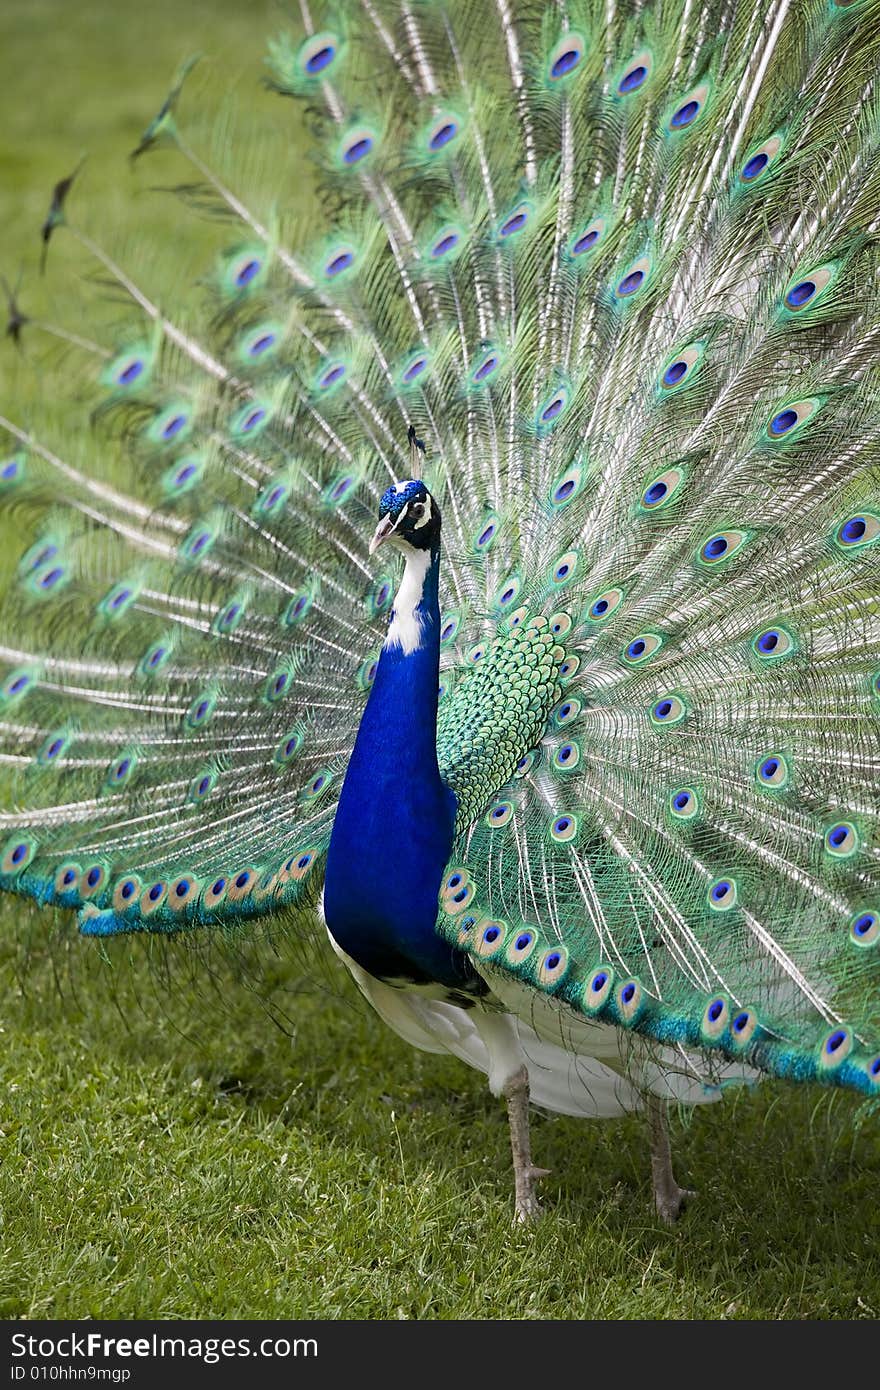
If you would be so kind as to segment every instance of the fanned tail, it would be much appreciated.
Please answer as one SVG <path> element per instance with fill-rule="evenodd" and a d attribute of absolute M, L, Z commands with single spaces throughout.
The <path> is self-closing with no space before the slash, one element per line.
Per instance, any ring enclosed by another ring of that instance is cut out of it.
<path fill-rule="evenodd" d="M 57 215 L 133 308 L 129 327 L 90 354 L 102 384 L 96 433 L 58 451 L 19 428 L 2 479 L 29 545 L 4 603 L 6 761 L 19 777 L 3 867 L 3 886 L 78 909 L 87 931 L 220 923 L 311 900 L 344 766 L 370 681 L 395 578 L 370 568 L 365 520 L 389 481 L 406 474 L 409 426 L 427 443 L 426 479 L 444 514 L 440 760 L 464 807 L 462 833 L 443 893 L 440 929 L 523 1002 L 544 994 L 576 1014 L 799 1079 L 825 1078 L 874 1094 L 879 1086 L 877 721 L 880 710 L 878 387 L 878 7 L 873 1 L 615 5 L 361 3 L 318 21 L 302 6 L 304 37 L 272 43 L 271 83 L 309 112 L 324 190 L 297 233 L 249 168 L 215 167 L 180 134 L 178 85 L 137 149 L 169 144 L 191 167 L 182 194 L 235 229 L 200 301 L 139 288 L 123 265 L 72 225 L 76 185 Z"/>

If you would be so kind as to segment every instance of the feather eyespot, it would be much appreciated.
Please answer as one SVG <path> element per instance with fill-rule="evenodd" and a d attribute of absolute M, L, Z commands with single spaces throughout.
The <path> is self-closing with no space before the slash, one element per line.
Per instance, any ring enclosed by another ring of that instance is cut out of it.
<path fill-rule="evenodd" d="M 311 591 L 305 590 L 295 595 L 290 601 L 284 613 L 282 620 L 286 626 L 293 626 L 305 619 L 312 605 L 315 596 Z"/>
<path fill-rule="evenodd" d="M 848 1058 L 853 1046 L 853 1036 L 850 1030 L 844 1027 L 838 1027 L 831 1031 L 822 1042 L 819 1054 L 820 1068 L 825 1071 L 832 1071 L 838 1068 Z"/>
<path fill-rule="evenodd" d="M 59 866 L 54 879 L 54 887 L 57 894 L 74 895 L 77 890 L 77 886 L 81 873 L 81 867 L 77 862 L 69 861 Z"/>
<path fill-rule="evenodd" d="M 855 825 L 848 821 L 838 821 L 829 826 L 824 835 L 824 847 L 829 856 L 840 859 L 851 858 L 859 848 L 859 834 Z"/>
<path fill-rule="evenodd" d="M 642 257 L 627 270 L 617 283 L 614 290 L 615 296 L 619 299 L 627 299 L 633 296 L 645 286 L 650 269 L 650 262 L 647 257 Z"/>
<path fill-rule="evenodd" d="M 542 958 L 538 973 L 538 983 L 547 989 L 557 986 L 563 979 L 568 969 L 568 951 L 562 946 L 550 948 Z"/>
<path fill-rule="evenodd" d="M 179 554 L 184 563 L 196 565 L 204 560 L 212 548 L 217 538 L 217 533 L 211 526 L 203 524 L 197 524 L 190 531 L 181 544 Z"/>
<path fill-rule="evenodd" d="M 600 216 L 595 218 L 570 240 L 568 247 L 568 253 L 571 258 L 579 258 L 594 250 L 602 240 L 606 232 L 607 222 L 604 217 Z"/>
<path fill-rule="evenodd" d="M 513 775 L 519 779 L 526 777 L 531 772 L 536 760 L 536 753 L 530 752 L 520 757 Z"/>
<path fill-rule="evenodd" d="M 315 850 L 310 849 L 301 851 L 294 856 L 290 862 L 290 877 L 295 881 L 300 881 L 308 875 L 316 860 L 317 854 Z"/>
<path fill-rule="evenodd" d="M 304 740 L 302 734 L 296 730 L 292 730 L 282 738 L 275 750 L 274 761 L 281 766 L 285 766 L 293 760 L 301 749 Z"/>
<path fill-rule="evenodd" d="M 615 977 L 614 972 L 610 967 L 603 965 L 595 969 L 591 974 L 585 987 L 582 1001 L 584 1010 L 588 1013 L 593 1014 L 598 1013 L 607 1004 L 614 987 Z"/>
<path fill-rule="evenodd" d="M 482 385 L 496 372 L 502 362 L 497 352 L 489 352 L 481 361 L 471 374 L 471 379 L 475 385 Z"/>
<path fill-rule="evenodd" d="M 37 762 L 42 767 L 55 767 L 59 765 L 70 745 L 72 740 L 70 734 L 64 729 L 51 732 L 44 742 L 37 756 Z"/>
<path fill-rule="evenodd" d="M 110 384 L 124 390 L 141 380 L 149 369 L 150 361 L 146 354 L 128 352 L 122 354 L 115 359 L 106 370 L 105 380 Z"/>
<path fill-rule="evenodd" d="M 474 550 L 479 554 L 486 553 L 496 539 L 499 527 L 497 519 L 488 517 L 476 534 L 473 542 Z"/>
<path fill-rule="evenodd" d="M 400 381 L 403 386 L 408 387 L 418 382 L 421 386 L 429 365 L 429 355 L 424 352 L 420 352 L 409 358 L 400 375 Z"/>
<path fill-rule="evenodd" d="M 585 615 L 588 620 L 595 623 L 604 622 L 610 618 L 619 607 L 624 597 L 623 590 L 619 588 L 613 588 L 605 591 L 594 598 L 588 607 Z"/>
<path fill-rule="evenodd" d="M 667 362 L 660 374 L 658 385 L 659 390 L 663 396 L 678 391 L 691 381 L 704 356 L 705 345 L 702 341 L 689 345 L 674 354 Z"/>
<path fill-rule="evenodd" d="M 340 387 L 346 379 L 348 369 L 346 363 L 339 361 L 332 361 L 323 367 L 316 377 L 315 384 L 317 390 L 328 393 Z"/>
<path fill-rule="evenodd" d="M 123 787 L 130 778 L 134 770 L 136 759 L 132 753 L 126 753 L 113 760 L 108 768 L 105 781 L 106 787 L 113 790 Z"/>
<path fill-rule="evenodd" d="M 710 89 L 708 83 L 702 83 L 690 91 L 674 108 L 667 122 L 667 130 L 674 134 L 691 128 L 704 112 Z"/>
<path fill-rule="evenodd" d="M 513 212 L 504 217 L 498 226 L 497 234 L 499 239 L 506 240 L 516 235 L 526 227 L 531 214 L 531 210 L 528 204 L 520 204 Z"/>
<path fill-rule="evenodd" d="M 310 801 L 315 800 L 327 791 L 333 781 L 333 773 L 328 769 L 321 769 L 311 780 L 303 790 L 302 799 Z"/>
<path fill-rule="evenodd" d="M 507 933 L 506 924 L 500 920 L 489 920 L 483 922 L 475 947 L 477 954 L 482 957 L 494 956 L 504 945 Z"/>
<path fill-rule="evenodd" d="M 756 775 L 759 786 L 773 790 L 781 790 L 787 783 L 789 779 L 789 768 L 787 760 L 782 753 L 770 753 L 761 758 L 756 767 Z"/>
<path fill-rule="evenodd" d="M 557 749 L 553 760 L 556 767 L 560 770 L 568 772 L 574 770 L 580 762 L 581 753 L 579 745 L 575 742 L 567 742 Z"/>
<path fill-rule="evenodd" d="M 710 1001 L 705 1010 L 701 1022 L 701 1034 L 706 1041 L 717 1041 L 727 1029 L 730 1019 L 730 1007 L 728 1001 L 723 997 L 716 996 Z"/>
<path fill-rule="evenodd" d="M 37 674 L 32 668 L 20 667 L 10 672 L 0 685 L 0 703 L 10 705 L 20 700 L 36 684 Z"/>
<path fill-rule="evenodd" d="M 548 620 L 551 633 L 555 638 L 560 639 L 568 634 L 572 627 L 572 618 L 567 612 L 561 611 L 552 615 Z"/>
<path fill-rule="evenodd" d="M 25 459 L 23 455 L 19 454 L 5 459 L 0 459 L 0 487 L 6 487 L 11 486 L 19 482 L 24 473 L 25 467 Z"/>
<path fill-rule="evenodd" d="M 850 925 L 850 933 L 852 941 L 857 945 L 863 947 L 875 945 L 880 938 L 880 913 L 874 910 L 868 910 L 857 913 L 853 918 Z"/>
<path fill-rule="evenodd" d="M 337 36 L 330 32 L 323 32 L 309 38 L 300 48 L 297 55 L 297 61 L 301 72 L 307 79 L 326 78 L 331 67 L 336 63 L 341 51 L 341 45 Z"/>
<path fill-rule="evenodd" d="M 355 254 L 352 248 L 343 248 L 335 250 L 324 264 L 324 275 L 329 279 L 335 278 L 353 266 L 355 259 Z"/>
<path fill-rule="evenodd" d="M 699 798 L 695 790 L 690 787 L 681 787 L 672 792 L 669 798 L 669 810 L 674 819 L 684 821 L 693 819 L 698 813 L 700 808 Z"/>
<path fill-rule="evenodd" d="M 753 1038 L 758 1028 L 758 1019 L 754 1010 L 747 1008 L 736 1010 L 730 1022 L 730 1033 L 734 1044 L 739 1048 L 745 1047 Z"/>
<path fill-rule="evenodd" d="M 252 867 L 245 867 L 233 874 L 230 879 L 227 886 L 227 898 L 233 902 L 242 902 L 252 894 L 257 881 L 257 870 Z"/>
<path fill-rule="evenodd" d="M 126 875 L 115 884 L 111 901 L 111 906 L 115 912 L 124 912 L 135 906 L 142 891 L 142 884 L 140 878 L 135 875 Z"/>
<path fill-rule="evenodd" d="M 550 831 L 551 838 L 558 843 L 567 843 L 576 837 L 578 830 L 578 821 L 576 815 L 564 814 L 555 818 L 551 824 Z"/>
<path fill-rule="evenodd" d="M 789 654 L 794 650 L 795 644 L 792 635 L 784 628 L 780 626 L 772 626 L 763 630 L 755 636 L 751 644 L 754 654 L 764 662 L 770 662 Z"/>
<path fill-rule="evenodd" d="M 514 574 L 510 576 L 501 583 L 495 593 L 493 605 L 496 609 L 507 610 L 516 601 L 521 589 L 521 581 L 519 576 Z"/>
<path fill-rule="evenodd" d="M 241 599 L 235 599 L 224 606 L 218 613 L 213 626 L 217 635 L 230 635 L 237 629 L 246 614 L 246 605 Z"/>
<path fill-rule="evenodd" d="M 444 260 L 453 253 L 461 250 L 462 240 L 462 234 L 459 229 L 452 227 L 445 227 L 431 244 L 429 250 L 429 254 L 432 259 L 437 261 Z"/>
<path fill-rule="evenodd" d="M 204 906 L 209 910 L 217 907 L 226 897 L 229 887 L 229 881 L 227 877 L 221 874 L 212 880 L 204 890 L 202 900 Z"/>
<path fill-rule="evenodd" d="M 636 1022 L 642 1010 L 644 1002 L 644 994 L 640 982 L 636 979 L 630 979 L 619 986 L 616 992 L 615 1000 L 620 1021 L 626 1026 L 630 1026 Z"/>
<path fill-rule="evenodd" d="M 655 726 L 667 728 L 680 724 L 688 713 L 688 709 L 683 699 L 678 694 L 668 694 L 660 697 L 651 708 L 650 715 L 651 721 Z"/>
<path fill-rule="evenodd" d="M 156 880 L 145 887 L 140 896 L 139 906 L 142 917 L 147 918 L 160 910 L 164 905 L 167 895 L 167 883 L 163 880 Z"/>
<path fill-rule="evenodd" d="M 500 828 L 508 824 L 513 815 L 513 806 L 511 802 L 507 801 L 502 801 L 495 804 L 487 813 L 485 819 L 486 824 L 491 828 Z"/>
<path fill-rule="evenodd" d="M 537 413 L 535 423 L 538 432 L 544 432 L 554 427 L 565 412 L 569 401 L 569 392 L 564 388 L 560 388 L 552 394 L 550 398 L 540 407 Z"/>
<path fill-rule="evenodd" d="M 550 500 L 552 505 L 557 508 L 563 507 L 573 500 L 581 489 L 584 476 L 583 468 L 578 464 L 569 468 L 551 485 L 550 494 Z"/>
<path fill-rule="evenodd" d="M 822 403 L 821 399 L 817 397 L 794 402 L 778 407 L 766 425 L 765 436 L 772 443 L 787 441 L 803 428 L 819 409 Z"/>
<path fill-rule="evenodd" d="M 6 845 L 0 859 L 0 873 L 10 876 L 19 874 L 31 863 L 36 852 L 36 843 L 29 839 L 14 836 Z"/>
<path fill-rule="evenodd" d="M 255 288 L 264 278 L 268 262 L 264 247 L 258 245 L 246 248 L 229 257 L 224 268 L 223 279 L 226 288 L 233 296 Z"/>
<path fill-rule="evenodd" d="M 430 155 L 438 154 L 448 151 L 456 142 L 462 131 L 462 124 L 458 116 L 452 113 L 445 113 L 436 117 L 428 127 L 424 137 L 424 150 Z"/>
<path fill-rule="evenodd" d="M 722 877 L 715 880 L 710 884 L 707 895 L 708 906 L 716 912 L 726 911 L 735 906 L 737 899 L 737 886 L 734 878 Z"/>
<path fill-rule="evenodd" d="M 579 560 L 579 553 L 575 550 L 569 550 L 559 557 L 554 566 L 551 577 L 551 581 L 554 587 L 562 587 L 571 582 L 577 572 Z"/>
<path fill-rule="evenodd" d="M 364 128 L 358 128 L 345 136 L 339 147 L 339 154 L 344 165 L 351 168 L 361 165 L 366 158 L 372 154 L 377 144 L 377 138 L 374 131 Z"/>
<path fill-rule="evenodd" d="M 561 726 L 567 725 L 577 718 L 581 711 L 582 707 L 581 701 L 573 697 L 569 697 L 557 706 L 553 714 L 556 723 Z"/>
<path fill-rule="evenodd" d="M 759 181 L 775 161 L 782 148 L 783 142 L 781 136 L 772 136 L 747 157 L 739 172 L 738 178 L 741 185 L 752 185 Z"/>
<path fill-rule="evenodd" d="M 557 43 L 551 52 L 546 71 L 548 80 L 553 84 L 571 76 L 580 65 L 585 55 L 586 47 L 583 38 L 575 32 L 567 32 Z"/>
<path fill-rule="evenodd" d="M 164 642 L 157 642 L 148 649 L 141 661 L 139 668 L 141 674 L 148 677 L 154 676 L 161 672 L 170 659 L 172 652 L 171 644 Z"/>
<path fill-rule="evenodd" d="M 191 781 L 187 795 L 187 801 L 191 804 L 198 804 L 207 800 L 216 786 L 217 776 L 213 771 L 206 769 L 196 775 Z"/>
<path fill-rule="evenodd" d="M 200 695 L 193 701 L 185 717 L 185 723 L 188 728 L 195 729 L 205 726 L 211 720 L 216 704 L 216 696 L 209 692 Z"/>
<path fill-rule="evenodd" d="M 200 885 L 198 880 L 190 874 L 183 874 L 171 883 L 168 892 L 168 904 L 175 912 L 182 912 L 199 898 L 200 890 Z"/>
<path fill-rule="evenodd" d="M 664 639 L 660 634 L 646 632 L 638 635 L 632 639 L 622 651 L 622 659 L 629 665 L 643 665 L 661 649 Z"/>
<path fill-rule="evenodd" d="M 243 335 L 239 345 L 239 357 L 246 362 L 257 362 L 271 358 L 275 353 L 280 344 L 283 332 L 279 326 L 273 323 L 266 323 L 251 329 Z"/>
<path fill-rule="evenodd" d="M 880 517 L 868 512 L 862 512 L 849 517 L 836 528 L 834 539 L 841 549 L 851 552 L 855 552 L 876 542 L 880 536 Z"/>
<path fill-rule="evenodd" d="M 629 69 L 618 82 L 617 91 L 619 95 L 627 95 L 639 89 L 647 79 L 648 71 L 644 64 L 639 63 Z"/>
<path fill-rule="evenodd" d="M 182 440 L 190 432 L 192 421 L 190 410 L 185 405 L 175 404 L 159 412 L 154 418 L 147 431 L 148 437 L 156 444 L 162 445 Z"/>
<path fill-rule="evenodd" d="M 560 682 L 564 685 L 571 681 L 576 674 L 580 666 L 580 659 L 576 654 L 566 655 L 560 666 L 558 673 Z"/>
<path fill-rule="evenodd" d="M 732 529 L 712 534 L 704 541 L 699 550 L 696 557 L 699 563 L 706 566 L 715 566 L 732 559 L 742 548 L 748 539 L 748 533 Z"/>
<path fill-rule="evenodd" d="M 788 314 L 796 315 L 807 309 L 812 308 L 828 289 L 836 283 L 840 272 L 840 263 L 828 262 L 805 273 L 801 273 L 792 280 L 783 295 L 782 306 Z"/>

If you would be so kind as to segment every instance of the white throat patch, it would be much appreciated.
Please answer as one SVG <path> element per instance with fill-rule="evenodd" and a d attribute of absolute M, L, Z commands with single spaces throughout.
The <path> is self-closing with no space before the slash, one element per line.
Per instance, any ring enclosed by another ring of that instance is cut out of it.
<path fill-rule="evenodd" d="M 392 617 L 384 645 L 386 649 L 399 644 L 404 655 L 410 654 L 420 646 L 422 635 L 422 621 L 416 610 L 422 598 L 425 579 L 431 563 L 431 553 L 427 550 L 423 551 L 409 550 L 401 583 L 395 598 Z"/>

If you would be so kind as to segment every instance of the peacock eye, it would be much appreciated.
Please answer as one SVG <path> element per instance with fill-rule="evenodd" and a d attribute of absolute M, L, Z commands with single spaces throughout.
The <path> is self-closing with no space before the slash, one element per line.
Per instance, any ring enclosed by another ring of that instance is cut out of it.
<path fill-rule="evenodd" d="M 412 503 L 411 514 L 414 517 L 419 517 L 423 515 L 424 511 L 424 504 L 420 502 Z"/>

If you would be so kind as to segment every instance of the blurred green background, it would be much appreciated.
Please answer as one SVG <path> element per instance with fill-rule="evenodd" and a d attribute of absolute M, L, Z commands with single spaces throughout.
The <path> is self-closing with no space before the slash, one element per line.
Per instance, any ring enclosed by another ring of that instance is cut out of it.
<path fill-rule="evenodd" d="M 535 1231 L 511 1227 L 510 1159 L 504 1115 L 479 1077 L 452 1060 L 414 1053 L 373 1017 L 328 953 L 263 942 L 238 957 L 195 941 L 164 952 L 134 940 L 102 950 L 77 938 L 71 924 L 12 902 L 0 903 L 0 1317 L 337 1317 L 876 1318 L 880 1313 L 877 1119 L 858 1127 L 852 1098 L 767 1085 L 685 1118 L 676 1135 L 678 1174 L 702 1194 L 676 1231 L 668 1233 L 651 1215 L 646 1134 L 639 1119 L 593 1124 L 537 1116 L 535 1159 L 553 1171 L 544 1185 L 548 1217 Z M 203 130 L 231 92 L 241 111 L 278 127 L 272 196 L 308 198 L 310 168 L 294 135 L 295 110 L 260 87 L 265 38 L 285 22 L 282 8 L 237 0 L 6 0 L 0 11 L 0 269 L 12 281 L 23 268 L 22 304 L 99 337 L 108 309 L 85 286 L 83 257 L 59 235 L 42 279 L 37 238 L 52 184 L 89 153 L 75 194 L 77 217 L 111 250 L 136 248 L 127 263 L 150 282 L 150 246 L 173 247 L 183 284 L 210 260 L 217 233 L 150 186 L 170 177 L 157 158 L 130 170 L 126 158 L 187 54 L 207 54 L 187 88 L 182 114 Z M 21 351 L 0 343 L 0 409 L 60 442 L 89 424 L 68 398 L 65 369 L 32 332 Z M 14 532 L 0 530 L 5 556 L 20 548 Z"/>

